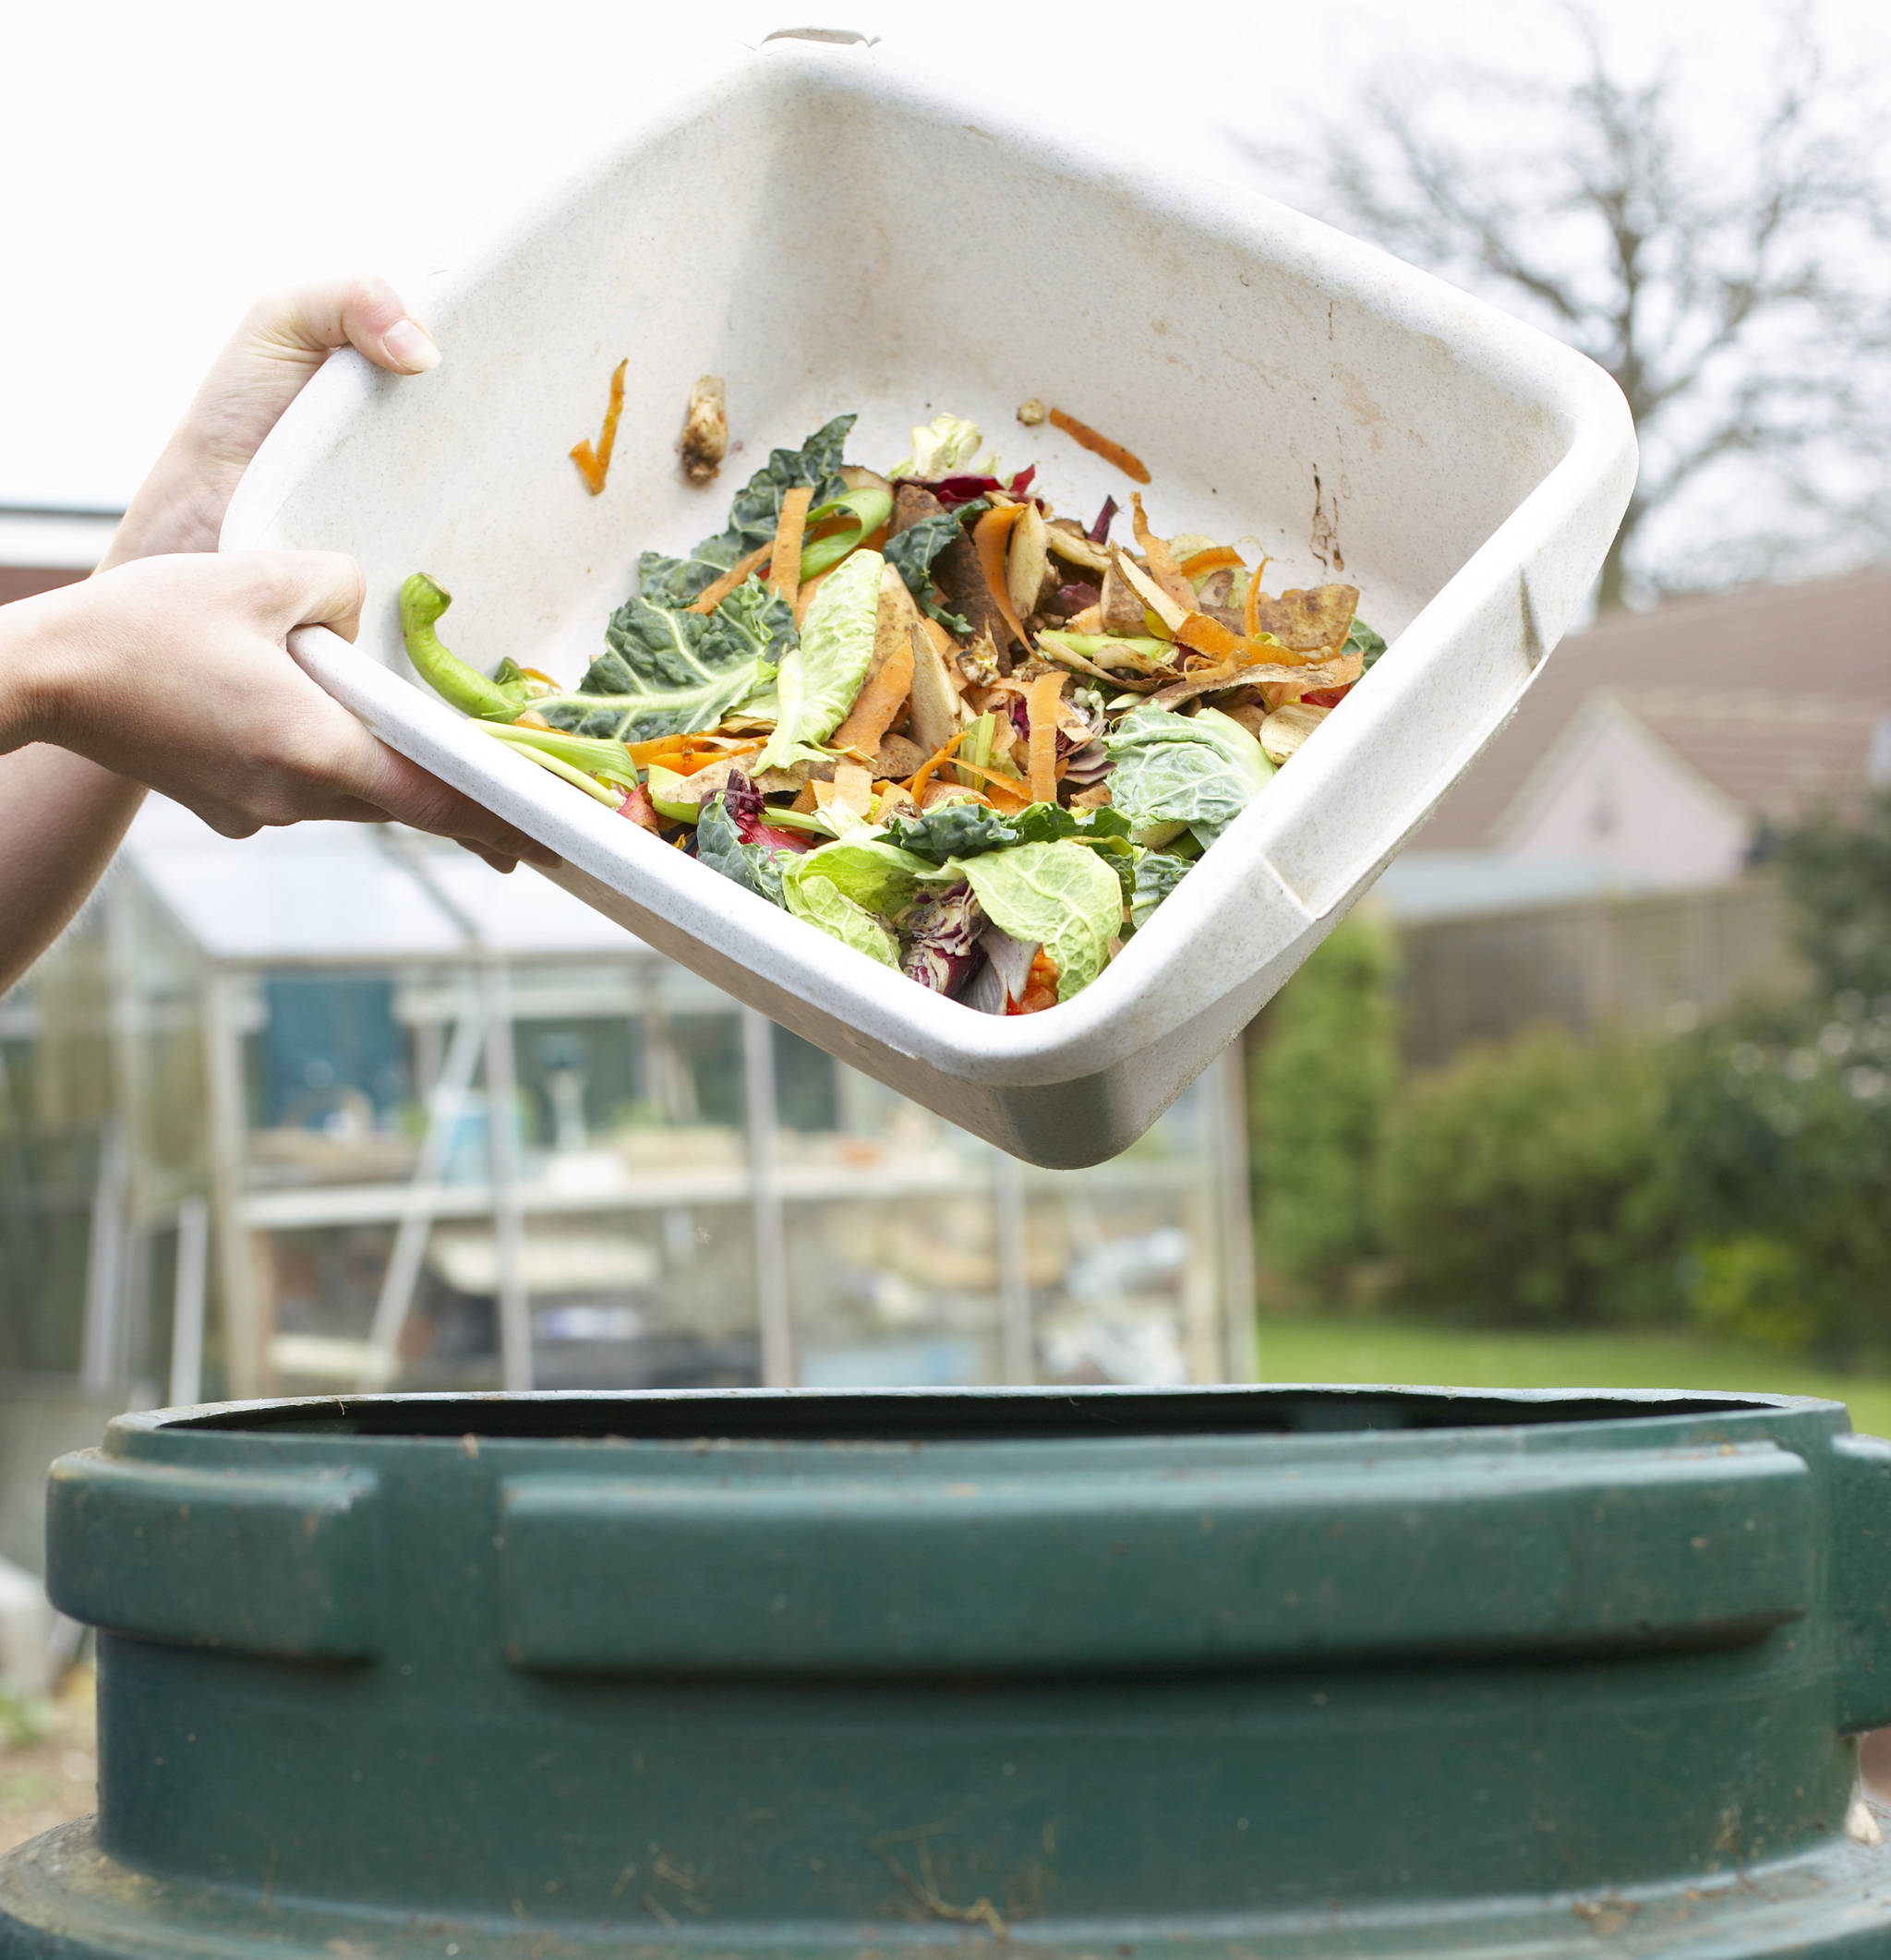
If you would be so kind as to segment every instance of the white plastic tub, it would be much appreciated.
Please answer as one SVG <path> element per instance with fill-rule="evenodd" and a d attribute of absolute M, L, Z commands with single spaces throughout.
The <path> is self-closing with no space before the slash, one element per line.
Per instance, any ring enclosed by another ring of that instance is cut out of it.
<path fill-rule="evenodd" d="M 1636 453 L 1626 405 L 1609 379 L 1576 354 L 1438 282 L 1260 198 L 1165 176 L 1132 116 L 1116 142 L 1019 125 L 904 70 L 895 50 L 773 41 L 643 119 L 607 162 L 453 279 L 427 309 L 447 359 L 421 383 L 392 381 L 353 355 L 331 361 L 261 451 L 231 508 L 223 546 L 339 547 L 362 560 L 372 597 L 357 648 L 316 631 L 297 636 L 297 657 L 381 737 L 559 850 L 557 881 L 653 944 L 822 1047 L 1027 1160 L 1059 1167 L 1095 1162 L 1130 1144 L 1299 966 L 1509 715 L 1589 586 L 1632 488 Z M 457 653 L 489 667 L 507 655 L 575 679 L 648 547 L 676 549 L 722 527 L 729 496 L 767 454 L 845 409 L 861 413 L 849 455 L 884 468 L 906 450 L 908 427 L 946 407 L 979 420 L 1011 467 L 1036 459 L 1042 493 L 1086 518 L 1123 477 L 1049 427 L 1019 428 L 1015 405 L 1038 395 L 1136 449 L 1154 473 L 1146 499 L 1158 530 L 1258 535 L 1273 557 L 1271 589 L 1344 575 L 1392 649 L 1098 980 L 1075 1000 L 1033 1016 L 993 1018 L 933 995 L 699 866 L 461 723 L 405 667 L 394 602 L 403 577 L 424 569 L 455 594 L 441 632 Z M 735 451 L 713 486 L 688 487 L 673 453 L 689 386 L 704 371 L 727 377 Z M 610 368 L 626 354 L 632 367 L 608 489 L 592 499 L 565 452 L 599 423 Z"/>

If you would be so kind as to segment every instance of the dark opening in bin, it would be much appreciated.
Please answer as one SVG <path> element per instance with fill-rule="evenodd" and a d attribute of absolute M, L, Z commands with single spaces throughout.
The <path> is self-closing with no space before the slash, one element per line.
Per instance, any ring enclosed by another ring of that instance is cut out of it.
<path fill-rule="evenodd" d="M 988 1437 L 1012 1441 L 1192 1435 L 1281 1435 L 1439 1430 L 1699 1417 L 1762 1412 L 1775 1405 L 1765 1398 L 1444 1392 L 1273 1388 L 1213 1391 L 768 1392 L 712 1390 L 599 1396 L 332 1398 L 193 1414 L 163 1426 L 288 1435 L 596 1441 L 687 1439 L 924 1442 Z"/>

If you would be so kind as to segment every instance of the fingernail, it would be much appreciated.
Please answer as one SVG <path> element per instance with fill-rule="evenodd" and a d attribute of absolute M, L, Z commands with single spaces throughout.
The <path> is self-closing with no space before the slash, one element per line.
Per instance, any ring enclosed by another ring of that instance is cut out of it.
<path fill-rule="evenodd" d="M 390 360 L 404 371 L 415 374 L 423 373 L 436 367 L 440 359 L 440 351 L 428 334 L 413 319 L 403 318 L 384 332 L 382 339 L 383 348 Z"/>

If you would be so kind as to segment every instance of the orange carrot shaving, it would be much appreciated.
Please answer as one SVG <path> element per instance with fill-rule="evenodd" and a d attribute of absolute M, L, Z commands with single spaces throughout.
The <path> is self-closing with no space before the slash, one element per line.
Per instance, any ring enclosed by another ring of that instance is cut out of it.
<path fill-rule="evenodd" d="M 1265 663 L 1280 666 L 1306 665 L 1327 656 L 1323 651 L 1304 652 L 1275 643 L 1265 636 L 1246 637 L 1237 634 L 1208 616 L 1196 612 L 1189 614 L 1174 634 L 1177 643 L 1215 658 L 1242 664 Z"/>
<path fill-rule="evenodd" d="M 1047 419 L 1088 451 L 1103 458 L 1139 484 L 1146 485 L 1151 481 L 1150 472 L 1134 453 L 1059 409 L 1051 408 Z"/>
<path fill-rule="evenodd" d="M 1240 660 L 1247 643 L 1243 636 L 1199 612 L 1190 612 L 1176 631 L 1175 637 L 1179 643 L 1224 661 Z"/>
<path fill-rule="evenodd" d="M 1232 547 L 1210 547 L 1195 553 L 1180 562 L 1178 569 L 1184 576 L 1191 580 L 1219 569 L 1242 569 L 1243 561 L 1239 553 Z"/>
<path fill-rule="evenodd" d="M 569 451 L 583 476 L 591 494 L 596 497 L 605 487 L 624 398 L 624 379 L 628 364 L 627 358 L 619 364 L 612 376 L 607 412 L 596 451 L 588 439 L 583 439 Z"/>
<path fill-rule="evenodd" d="M 534 709 L 528 709 L 515 718 L 512 726 L 546 730 L 550 730 L 552 726 L 543 715 Z"/>
<path fill-rule="evenodd" d="M 1254 639 L 1259 633 L 1259 606 L 1261 595 L 1261 577 L 1270 560 L 1264 556 L 1252 573 L 1246 596 L 1244 614 L 1244 629 L 1247 638 Z"/>
<path fill-rule="evenodd" d="M 922 619 L 921 623 L 935 649 L 944 659 L 954 652 L 954 643 L 948 631 L 940 622 L 928 617 Z M 952 670 L 948 667 L 948 679 Z"/>
<path fill-rule="evenodd" d="M 872 673 L 839 727 L 829 739 L 830 744 L 871 760 L 877 752 L 883 740 L 911 691 L 916 663 L 911 645 L 896 643 L 877 668 Z"/>
<path fill-rule="evenodd" d="M 1005 624 L 1021 646 L 1029 647 L 1029 639 L 1010 600 L 1006 570 L 1006 548 L 1010 532 L 1026 508 L 1022 504 L 1002 509 L 993 509 L 981 517 L 973 528 L 973 541 L 988 592 Z M 1000 649 L 1000 672 L 1009 672 L 1008 651 Z"/>
<path fill-rule="evenodd" d="M 794 617 L 797 627 L 801 624 L 815 595 L 825 581 L 837 567 L 831 567 L 826 570 L 817 573 L 800 587 L 799 594 L 793 600 Z"/>
<path fill-rule="evenodd" d="M 1170 596 L 1187 608 L 1194 608 L 1196 595 L 1193 586 L 1175 561 L 1166 540 L 1153 535 L 1142 508 L 1138 492 L 1132 495 L 1133 529 L 1137 542 L 1146 557 L 1152 578 Z"/>
<path fill-rule="evenodd" d="M 1056 802 L 1056 744 L 1059 698 L 1067 675 L 1058 670 L 1032 679 L 1026 692 L 1026 710 L 1029 730 L 1029 777 L 1032 800 L 1046 803 Z"/>
<path fill-rule="evenodd" d="M 717 764 L 733 760 L 738 757 L 760 752 L 764 743 L 756 742 L 739 749 L 693 749 L 682 752 L 674 762 L 663 764 L 681 776 L 692 776 Z"/>
<path fill-rule="evenodd" d="M 671 754 L 681 752 L 688 745 L 690 738 L 684 735 L 670 735 L 627 745 L 627 752 L 632 762 L 643 767 L 654 761 L 660 762 Z"/>
<path fill-rule="evenodd" d="M 705 615 L 709 614 L 741 583 L 769 559 L 773 547 L 771 542 L 758 547 L 720 575 L 692 603 L 687 610 Z"/>
<path fill-rule="evenodd" d="M 1000 810 L 1012 811 L 1022 810 L 1034 800 L 1026 785 L 1018 778 L 990 768 L 958 759 L 954 767 L 982 778 L 987 786 L 986 793 Z"/>
<path fill-rule="evenodd" d="M 776 535 L 772 542 L 768 583 L 776 595 L 793 604 L 800 590 L 800 568 L 806 521 L 813 496 L 812 487 L 801 486 L 789 489 L 783 497 Z"/>
<path fill-rule="evenodd" d="M 818 783 L 814 786 L 818 808 L 837 804 L 865 819 L 870 812 L 873 790 L 871 771 L 857 764 L 843 763 L 837 766 L 833 783 Z M 824 796 L 824 790 L 831 793 Z"/>
<path fill-rule="evenodd" d="M 921 799 L 934 771 L 952 758 L 959 746 L 972 731 L 970 727 L 962 728 L 923 763 L 904 786 L 917 801 Z"/>

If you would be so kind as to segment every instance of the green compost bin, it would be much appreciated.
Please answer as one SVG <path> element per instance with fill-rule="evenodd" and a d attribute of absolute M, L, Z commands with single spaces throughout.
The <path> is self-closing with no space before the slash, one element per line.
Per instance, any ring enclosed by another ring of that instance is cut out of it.
<path fill-rule="evenodd" d="M 1248 1389 L 328 1399 L 121 1417 L 101 1449 L 62 1460 L 50 1485 L 50 1586 L 59 1608 L 99 1629 L 101 1812 L 0 1860 L 0 1957 L 254 1955 L 877 1954 L 995 1949 L 1098 1960 L 1137 1955 L 1891 1955 L 1891 1851 L 1858 1786 L 1857 1732 L 1891 1720 L 1891 1444 L 1852 1436 L 1839 1404 L 1786 1398 Z"/>

